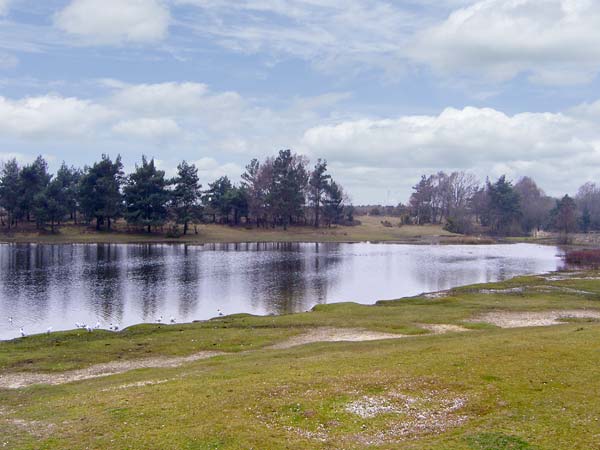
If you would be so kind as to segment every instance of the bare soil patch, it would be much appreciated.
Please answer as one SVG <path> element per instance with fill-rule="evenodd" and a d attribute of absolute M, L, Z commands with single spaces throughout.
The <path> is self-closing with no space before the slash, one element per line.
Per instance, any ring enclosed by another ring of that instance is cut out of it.
<path fill-rule="evenodd" d="M 341 341 L 352 342 L 405 338 L 408 335 L 378 332 L 360 329 L 332 328 L 324 327 L 322 328 L 315 328 L 308 332 L 291 338 L 283 342 L 274 345 L 268 348 L 275 349 L 285 349 L 301 345 L 318 342 L 337 342 Z"/>
<path fill-rule="evenodd" d="M 535 311 L 525 312 L 503 311 L 492 312 L 481 315 L 474 319 L 473 322 L 487 322 L 502 328 L 511 328 L 558 325 L 564 323 L 561 320 L 572 318 L 583 319 L 600 319 L 600 311 L 592 310 L 576 310 L 552 311 Z"/>
<path fill-rule="evenodd" d="M 56 385 L 95 378 L 103 377 L 118 374 L 137 369 L 148 368 L 164 368 L 177 367 L 186 363 L 209 358 L 225 354 L 221 352 L 210 352 L 206 351 L 183 357 L 162 357 L 125 361 L 115 361 L 103 364 L 95 365 L 84 369 L 69 371 L 61 373 L 10 373 L 0 375 L 0 388 L 9 389 L 17 389 L 33 385 L 40 384 Z"/>
<path fill-rule="evenodd" d="M 471 330 L 457 325 L 449 324 L 419 324 L 419 326 L 435 334 L 443 334 L 453 332 L 466 332 Z"/>

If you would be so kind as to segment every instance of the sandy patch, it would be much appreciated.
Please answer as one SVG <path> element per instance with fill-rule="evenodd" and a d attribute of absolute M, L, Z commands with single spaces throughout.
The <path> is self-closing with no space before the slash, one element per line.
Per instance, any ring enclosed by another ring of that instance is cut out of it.
<path fill-rule="evenodd" d="M 378 396 L 365 396 L 346 405 L 345 411 L 354 414 L 363 419 L 371 419 L 381 415 L 391 415 L 388 423 L 374 432 L 365 431 L 354 438 L 366 445 L 380 445 L 386 443 L 396 442 L 411 436 L 441 433 L 465 423 L 468 417 L 458 412 L 468 404 L 465 397 L 453 397 L 446 390 L 440 391 L 432 390 L 408 395 L 404 393 L 392 392 Z"/>
<path fill-rule="evenodd" d="M 301 345 L 318 342 L 338 342 L 342 341 L 351 342 L 368 341 L 388 339 L 398 339 L 408 337 L 406 335 L 378 332 L 360 329 L 332 328 L 316 328 L 308 332 L 291 338 L 285 341 L 268 347 L 272 349 L 285 349 Z"/>
<path fill-rule="evenodd" d="M 549 326 L 563 324 L 560 319 L 577 318 L 581 318 L 600 319 L 600 311 L 592 310 L 567 310 L 565 311 L 549 311 L 521 312 L 503 311 L 486 313 L 477 317 L 473 322 L 487 322 L 502 328 L 511 328 L 541 326 Z"/>
<path fill-rule="evenodd" d="M 449 296 L 451 291 L 447 290 L 443 291 L 433 292 L 422 294 L 422 297 L 429 299 L 437 299 L 444 298 Z"/>
<path fill-rule="evenodd" d="M 525 289 L 526 288 L 520 287 L 514 287 L 516 288 L 496 289 L 485 289 L 479 290 L 479 293 L 484 294 L 514 294 L 523 293 Z"/>
<path fill-rule="evenodd" d="M 457 325 L 449 324 L 419 324 L 419 326 L 435 334 L 442 334 L 454 332 L 462 332 L 471 331 L 468 329 Z"/>
<path fill-rule="evenodd" d="M 38 373 L 12 373 L 0 375 L 0 388 L 9 389 L 16 389 L 37 384 L 57 385 L 67 383 L 113 375 L 137 369 L 148 368 L 164 368 L 177 367 L 183 364 L 225 354 L 221 352 L 210 352 L 206 351 L 197 353 L 186 357 L 162 357 L 125 361 L 116 361 L 108 363 L 95 365 L 84 369 L 63 372 L 54 374 Z"/>
<path fill-rule="evenodd" d="M 548 292 L 546 293 L 555 292 L 560 292 L 576 294 L 581 295 L 597 295 L 596 293 L 588 291 L 571 288 L 567 287 L 557 286 L 544 285 L 534 286 L 534 290 L 541 292 Z"/>
<path fill-rule="evenodd" d="M 165 383 L 171 380 L 167 379 L 164 379 L 162 380 L 148 380 L 125 384 L 109 388 L 103 389 L 102 388 L 101 392 L 109 392 L 111 391 L 127 389 L 140 387 L 151 386 Z"/>

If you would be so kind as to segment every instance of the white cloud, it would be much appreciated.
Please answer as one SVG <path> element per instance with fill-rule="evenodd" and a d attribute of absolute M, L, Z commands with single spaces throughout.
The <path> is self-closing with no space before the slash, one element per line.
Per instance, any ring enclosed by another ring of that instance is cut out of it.
<path fill-rule="evenodd" d="M 523 73 L 528 74 L 533 82 L 549 84 L 571 84 L 589 81 L 600 71 L 600 3 L 593 0 L 481 0 L 472 5 L 456 10 L 443 22 L 430 27 L 419 33 L 408 54 L 416 61 L 429 65 L 443 74 L 480 74 L 498 81 L 504 81 Z"/>
<path fill-rule="evenodd" d="M 89 163 L 104 151 L 120 152 L 128 162 L 138 161 L 142 153 L 159 156 L 162 168 L 171 173 L 182 159 L 196 162 L 205 183 L 225 174 L 237 182 L 246 163 L 253 157 L 263 158 L 283 148 L 291 148 L 314 158 L 327 158 L 333 176 L 344 185 L 356 202 L 405 201 L 420 174 L 440 170 L 472 170 L 483 179 L 487 175 L 495 177 L 505 173 L 512 177 L 531 175 L 551 194 L 572 193 L 585 181 L 593 180 L 600 171 L 600 101 L 587 103 L 556 113 L 524 113 L 509 115 L 496 109 L 468 107 L 462 109 L 448 108 L 435 115 L 407 115 L 385 118 L 338 119 L 333 108 L 346 95 L 330 94 L 304 99 L 296 98 L 278 110 L 258 105 L 256 100 L 243 98 L 237 93 L 213 92 L 206 85 L 194 83 L 173 83 L 132 85 L 112 81 L 107 95 L 92 100 L 52 94 L 18 99 L 0 98 L 0 131 L 9 150 L 29 156 L 42 152 L 54 154 L 60 149 L 63 157 L 76 164 Z M 66 147 L 76 149 L 71 158 L 62 150 Z M 232 102 L 216 100 L 234 98 Z"/>
<path fill-rule="evenodd" d="M 418 67 L 433 68 L 437 73 L 447 77 L 466 76 L 500 82 L 525 74 L 535 84 L 569 85 L 588 82 L 600 72 L 600 2 L 593 0 L 476 0 L 396 2 L 377 0 L 242 0 L 235 2 L 224 0 L 176 0 L 176 4 L 194 4 L 201 13 L 182 22 L 199 34 L 230 50 L 247 53 L 304 59 L 320 69 L 347 76 L 358 71 L 373 70 L 394 77 Z"/>
<path fill-rule="evenodd" d="M 394 119 L 344 121 L 334 125 L 314 127 L 306 131 L 302 140 L 302 147 L 309 153 L 329 159 L 345 177 L 363 189 L 379 189 L 380 196 L 392 186 L 401 186 L 405 198 L 420 174 L 433 171 L 458 169 L 474 171 L 483 178 L 487 175 L 498 176 L 504 173 L 515 176 L 534 175 L 550 193 L 573 192 L 579 184 L 594 177 L 600 168 L 600 132 L 593 121 L 571 113 L 523 113 L 510 116 L 493 109 L 468 107 L 461 110 L 449 108 L 435 116 L 404 116 Z"/>
<path fill-rule="evenodd" d="M 30 97 L 14 101 L 0 96 L 0 131 L 13 136 L 38 139 L 42 138 L 71 137 L 85 135 L 96 131 L 96 127 L 110 118 L 112 114 L 108 109 L 91 101 L 51 94 L 46 96 Z"/>
<path fill-rule="evenodd" d="M 205 84 L 188 82 L 180 83 L 165 83 L 128 85 L 120 85 L 114 93 L 112 100 L 116 106 L 148 115 L 187 115 L 208 112 L 212 115 L 218 110 L 227 111 L 240 108 L 242 101 L 240 95 L 234 92 L 211 93 Z"/>
<path fill-rule="evenodd" d="M 136 43 L 150 43 L 160 41 L 166 37 L 171 18 L 168 8 L 161 0 L 71 0 L 73 1 L 55 16 L 55 24 L 64 31 L 70 34 L 78 36 L 87 44 L 118 44 L 127 42 Z"/>
<path fill-rule="evenodd" d="M 233 182 L 237 182 L 239 176 L 244 172 L 240 165 L 233 163 L 226 163 L 222 164 L 212 157 L 204 157 L 200 159 L 192 162 L 194 163 L 198 169 L 198 173 L 201 180 L 205 180 L 205 182 L 211 182 L 222 176 L 228 176 Z"/>
<path fill-rule="evenodd" d="M 183 132 L 174 120 L 169 118 L 140 118 L 138 119 L 124 120 L 114 125 L 113 129 L 116 133 L 136 138 L 154 140 L 162 140 L 176 136 Z"/>
<path fill-rule="evenodd" d="M 225 48 L 245 53 L 262 53 L 276 57 L 290 56 L 307 60 L 322 70 L 331 71 L 341 66 L 356 71 L 375 69 L 393 72 L 404 69 L 401 52 L 402 45 L 413 29 L 421 24 L 422 18 L 402 7 L 378 0 L 245 0 L 234 2 L 223 0 L 177 0 L 177 4 L 191 4 L 199 7 L 199 14 L 184 22 L 199 35 L 209 37 Z"/>

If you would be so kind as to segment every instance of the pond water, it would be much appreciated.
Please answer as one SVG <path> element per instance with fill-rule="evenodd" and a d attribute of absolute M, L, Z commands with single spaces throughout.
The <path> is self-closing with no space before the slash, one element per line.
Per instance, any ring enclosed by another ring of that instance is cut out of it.
<path fill-rule="evenodd" d="M 53 330 L 72 329 L 77 322 L 93 326 L 99 321 L 104 329 L 112 323 L 122 327 L 143 322 L 155 322 L 161 315 L 167 323 L 172 316 L 179 322 L 210 318 L 222 313 L 280 314 L 308 310 L 316 304 L 349 301 L 371 304 L 381 299 L 392 299 L 474 283 L 500 280 L 519 275 L 553 271 L 561 266 L 561 251 L 555 247 L 526 244 L 466 246 L 435 246 L 380 244 L 222 244 L 198 246 L 172 245 L 0 245 L 0 339 L 17 338 L 21 325 L 28 334 L 43 332 L 50 326 Z"/>

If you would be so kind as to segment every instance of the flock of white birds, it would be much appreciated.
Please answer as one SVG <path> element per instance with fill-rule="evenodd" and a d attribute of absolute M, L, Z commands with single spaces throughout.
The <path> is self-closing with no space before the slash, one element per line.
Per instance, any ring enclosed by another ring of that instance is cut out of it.
<path fill-rule="evenodd" d="M 84 329 L 89 332 L 93 332 L 94 330 L 101 329 L 102 325 L 100 321 L 97 321 L 93 327 L 89 326 L 85 323 L 76 322 L 74 326 L 78 329 Z M 118 323 L 114 324 L 111 322 L 107 329 L 114 332 L 119 331 L 120 327 Z M 27 337 L 27 334 L 24 329 L 24 326 L 19 326 L 19 331 L 20 337 Z M 156 324 L 161 324 L 166 323 L 162 315 L 156 319 Z M 171 316 L 168 323 L 172 325 L 177 323 L 175 317 Z M 53 327 L 49 326 L 46 331 L 47 334 L 51 334 L 53 331 Z M 7 319 L 11 325 L 14 325 L 14 319 L 12 316 Z M 218 316 L 222 316 L 224 315 L 221 309 L 217 309 Z"/>

